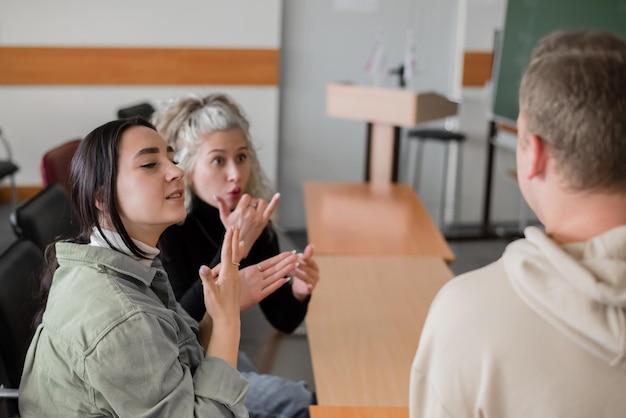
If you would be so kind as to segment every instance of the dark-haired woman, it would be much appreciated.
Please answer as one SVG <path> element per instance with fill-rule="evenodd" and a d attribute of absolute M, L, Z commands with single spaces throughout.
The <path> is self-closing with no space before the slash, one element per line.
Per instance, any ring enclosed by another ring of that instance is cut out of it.
<path fill-rule="evenodd" d="M 206 266 L 199 270 L 208 314 L 199 326 L 177 303 L 158 257 L 157 242 L 164 229 L 185 219 L 183 172 L 173 162 L 174 153 L 150 123 L 139 119 L 112 121 L 92 131 L 82 142 L 73 160 L 71 169 L 72 187 L 71 197 L 80 222 L 81 231 L 75 239 L 57 243 L 48 258 L 53 276 L 42 317 L 28 352 L 20 387 L 20 412 L 22 417 L 193 417 L 248 417 L 245 402 L 247 383 L 236 369 L 240 330 L 239 299 L 239 230 L 233 227 L 226 232 L 218 277 Z"/>

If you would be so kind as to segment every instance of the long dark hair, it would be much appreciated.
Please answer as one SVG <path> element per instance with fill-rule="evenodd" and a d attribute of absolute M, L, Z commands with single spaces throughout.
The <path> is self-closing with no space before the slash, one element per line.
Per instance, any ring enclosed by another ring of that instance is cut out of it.
<path fill-rule="evenodd" d="M 111 248 L 120 251 L 102 232 L 102 213 L 96 206 L 96 201 L 100 202 L 107 220 L 119 235 L 132 254 L 139 258 L 148 258 L 146 253 L 134 243 L 123 224 L 119 214 L 116 193 L 120 141 L 124 133 L 129 129 L 136 126 L 143 126 L 157 131 L 152 124 L 141 118 L 127 118 L 109 122 L 93 130 L 82 141 L 72 159 L 70 173 L 70 182 L 71 186 L 70 197 L 73 208 L 78 220 L 79 231 L 76 236 L 67 241 L 71 242 L 85 244 L 89 243 L 92 232 L 95 227 Z M 56 242 L 51 244 L 46 248 L 44 268 L 41 279 L 40 292 L 40 308 L 35 319 L 35 325 L 41 323 L 53 277 L 58 265 L 55 246 Z"/>

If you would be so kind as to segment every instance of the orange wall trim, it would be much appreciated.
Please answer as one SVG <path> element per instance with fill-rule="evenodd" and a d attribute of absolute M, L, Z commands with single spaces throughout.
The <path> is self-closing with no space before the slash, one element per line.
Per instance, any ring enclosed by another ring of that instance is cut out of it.
<path fill-rule="evenodd" d="M 506 124 L 499 124 L 501 123 L 497 124 L 497 129 L 511 133 L 517 135 L 517 129 L 515 126 L 511 126 Z"/>
<path fill-rule="evenodd" d="M 279 85 L 279 49 L 216 49 L 182 48 L 110 48 L 88 47 L 0 47 L 0 85 L 251 85 L 274 86 Z"/>
<path fill-rule="evenodd" d="M 40 186 L 30 185 L 28 186 L 17 186 L 17 196 L 19 203 L 27 200 L 39 192 L 43 188 Z M 4 203 L 11 202 L 11 188 L 3 185 L 0 189 L 0 203 Z"/>
<path fill-rule="evenodd" d="M 277 86 L 279 82 L 280 53 L 278 49 L 210 49 L 188 48 L 135 48 L 61 47 L 0 47 L 0 85 L 254 85 Z M 464 55 L 463 87 L 482 87 L 491 78 L 492 52 L 466 51 Z"/>
<path fill-rule="evenodd" d="M 464 56 L 463 79 L 462 83 L 464 87 L 483 87 L 485 84 L 491 77 L 493 54 L 492 52 L 476 51 L 465 51 Z"/>

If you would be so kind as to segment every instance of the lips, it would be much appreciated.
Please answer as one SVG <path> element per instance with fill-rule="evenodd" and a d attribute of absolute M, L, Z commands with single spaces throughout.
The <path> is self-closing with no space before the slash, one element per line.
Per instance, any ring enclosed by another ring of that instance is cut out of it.
<path fill-rule="evenodd" d="M 228 192 L 228 196 L 232 199 L 236 199 L 240 196 L 242 192 L 240 188 L 237 187 Z"/>
<path fill-rule="evenodd" d="M 176 190 L 176 191 L 166 197 L 166 199 L 178 199 L 183 197 L 184 195 L 184 190 Z"/>

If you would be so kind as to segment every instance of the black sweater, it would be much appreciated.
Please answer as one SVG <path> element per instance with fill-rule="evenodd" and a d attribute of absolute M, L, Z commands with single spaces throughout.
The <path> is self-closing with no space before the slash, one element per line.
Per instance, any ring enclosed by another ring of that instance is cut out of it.
<path fill-rule="evenodd" d="M 220 261 L 220 255 L 225 229 L 220 219 L 218 209 L 211 206 L 194 195 L 193 200 L 193 208 L 182 225 L 174 225 L 168 228 L 162 236 L 160 242 L 163 263 L 169 277 L 175 296 L 185 310 L 194 318 L 199 321 L 205 312 L 202 286 L 198 271 L 201 265 L 216 266 Z M 281 332 L 290 333 L 303 321 L 307 311 L 309 298 L 302 302 L 294 297 L 289 282 L 260 302 L 261 309 L 268 321 Z M 257 239 L 246 258 L 241 261 L 240 269 L 255 264 L 280 253 L 276 234 L 268 226 Z"/>

